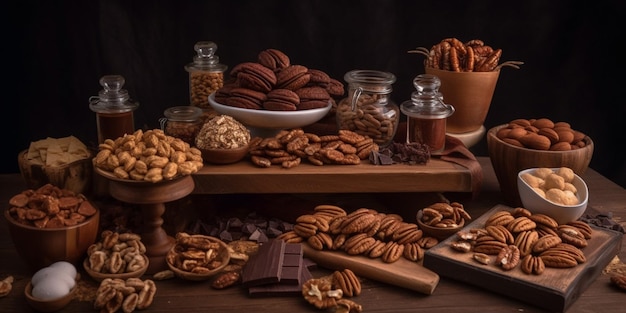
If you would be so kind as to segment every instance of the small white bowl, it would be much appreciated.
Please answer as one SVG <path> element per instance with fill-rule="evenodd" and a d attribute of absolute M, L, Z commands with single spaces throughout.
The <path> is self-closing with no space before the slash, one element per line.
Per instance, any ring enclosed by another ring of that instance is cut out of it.
<path fill-rule="evenodd" d="M 523 207 L 534 213 L 539 213 L 547 215 L 555 219 L 560 224 L 565 224 L 569 222 L 574 221 L 580 218 L 586 210 L 588 202 L 588 187 L 582 178 L 575 173 L 572 184 L 577 188 L 577 196 L 580 201 L 578 205 L 564 205 L 555 203 L 546 199 L 532 189 L 521 177 L 526 173 L 533 173 L 537 168 L 529 168 L 519 172 L 517 178 L 517 183 L 519 194 Z M 550 168 L 554 173 L 559 168 Z"/>
<path fill-rule="evenodd" d="M 212 108 L 218 113 L 231 116 L 246 126 L 265 129 L 282 129 L 299 128 L 313 124 L 327 115 L 331 108 L 332 104 L 330 101 L 324 108 L 291 111 L 279 111 L 247 109 L 229 106 L 221 104 L 215 101 L 215 95 L 213 92 L 209 97 L 209 102 Z"/>

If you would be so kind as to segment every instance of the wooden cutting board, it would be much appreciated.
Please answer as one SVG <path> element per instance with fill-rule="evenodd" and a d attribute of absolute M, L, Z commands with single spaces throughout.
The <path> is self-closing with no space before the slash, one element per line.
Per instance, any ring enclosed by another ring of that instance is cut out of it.
<path fill-rule="evenodd" d="M 618 232 L 593 226 L 592 238 L 588 240 L 588 246 L 582 249 L 586 257 L 587 261 L 572 268 L 559 269 L 555 268 L 548 268 L 540 275 L 529 275 L 522 272 L 519 266 L 509 271 L 505 271 L 494 265 L 482 265 L 472 259 L 473 253 L 461 253 L 450 248 L 450 244 L 457 239 L 454 235 L 425 252 L 424 266 L 434 271 L 442 276 L 461 281 L 553 311 L 565 311 L 596 278 L 620 250 L 622 239 L 622 234 Z M 474 228 L 482 228 L 488 217 L 499 210 L 512 210 L 512 208 L 502 205 L 498 205 L 465 227 L 465 231 Z"/>
<path fill-rule="evenodd" d="M 311 247 L 306 243 L 302 243 L 304 256 L 314 261 L 320 266 L 330 269 L 337 270 L 350 269 L 358 276 L 363 277 L 416 291 L 428 295 L 433 293 L 439 281 L 439 275 L 417 263 L 401 258 L 397 261 L 393 263 L 384 263 L 378 258 L 374 259 L 366 256 L 355 255 L 349 255 L 341 251 L 320 251 Z"/>

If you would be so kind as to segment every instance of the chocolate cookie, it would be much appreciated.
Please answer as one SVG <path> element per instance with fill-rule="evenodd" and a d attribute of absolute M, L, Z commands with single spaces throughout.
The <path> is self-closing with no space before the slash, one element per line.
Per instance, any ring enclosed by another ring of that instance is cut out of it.
<path fill-rule="evenodd" d="M 312 109 L 317 108 L 321 108 L 325 107 L 329 104 L 330 96 L 328 92 L 324 88 L 320 87 L 304 87 L 296 90 L 296 94 L 300 97 L 300 103 L 298 106 L 298 110 Z"/>
<path fill-rule="evenodd" d="M 309 69 L 308 72 L 310 75 L 310 80 L 309 85 L 314 86 L 326 87 L 330 82 L 330 76 L 325 72 L 320 70 L 314 69 Z"/>
<path fill-rule="evenodd" d="M 335 79 L 331 78 L 326 88 L 327 92 L 333 97 L 341 97 L 343 96 L 345 91 L 343 83 Z"/>
<path fill-rule="evenodd" d="M 225 104 L 230 106 L 249 109 L 262 109 L 262 104 L 266 99 L 267 97 L 265 93 L 246 88 L 237 87 L 230 90 L 230 96 L 226 100 Z"/>
<path fill-rule="evenodd" d="M 280 111 L 292 111 L 296 110 L 300 100 L 299 96 L 293 91 L 286 89 L 275 89 L 267 94 L 267 100 L 263 103 L 263 107 L 267 110 Z"/>
<path fill-rule="evenodd" d="M 277 72 L 277 80 L 276 87 L 279 88 L 292 90 L 296 90 L 305 86 L 310 80 L 311 75 L 308 72 L 308 68 L 304 66 L 300 65 L 291 65 Z"/>
<path fill-rule="evenodd" d="M 290 64 L 290 60 L 288 56 L 280 50 L 274 49 L 266 49 L 268 50 L 261 51 L 258 56 L 258 63 L 270 69 L 275 72 L 277 72 L 289 66 Z"/>
<path fill-rule="evenodd" d="M 272 90 L 276 84 L 277 80 L 275 73 L 270 69 L 258 63 L 250 62 L 245 62 L 240 64 L 239 64 L 233 69 L 240 86 L 246 88 L 266 93 Z"/>
<path fill-rule="evenodd" d="M 233 83 L 228 83 L 230 84 L 225 84 L 215 92 L 214 99 L 215 97 L 215 101 L 221 104 L 225 104 L 226 103 L 226 99 L 230 96 L 230 91 L 234 88 L 239 86 Z"/>

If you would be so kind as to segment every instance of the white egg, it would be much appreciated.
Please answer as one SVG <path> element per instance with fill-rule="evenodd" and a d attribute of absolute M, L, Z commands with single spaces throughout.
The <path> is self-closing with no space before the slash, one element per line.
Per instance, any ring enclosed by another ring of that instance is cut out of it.
<path fill-rule="evenodd" d="M 68 262 L 64 261 L 60 261 L 54 263 L 47 267 L 55 268 L 59 269 L 70 277 L 75 278 L 77 273 L 77 271 L 74 265 Z"/>
<path fill-rule="evenodd" d="M 70 276 L 58 268 L 49 267 L 45 267 L 36 272 L 31 279 L 31 282 L 34 287 L 40 284 L 45 281 L 49 280 L 53 280 L 58 282 L 68 287 L 68 289 L 73 288 L 76 282 L 75 280 L 75 276 Z"/>
<path fill-rule="evenodd" d="M 59 298 L 68 294 L 70 290 L 65 282 L 54 279 L 47 279 L 40 281 L 37 285 L 33 285 L 32 296 L 38 299 L 43 300 L 51 300 Z"/>

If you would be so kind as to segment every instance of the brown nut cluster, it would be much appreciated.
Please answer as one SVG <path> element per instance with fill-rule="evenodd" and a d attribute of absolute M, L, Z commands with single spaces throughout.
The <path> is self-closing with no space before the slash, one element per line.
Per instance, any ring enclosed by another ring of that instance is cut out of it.
<path fill-rule="evenodd" d="M 344 98 L 337 104 L 336 117 L 339 122 L 338 129 L 344 129 L 353 131 L 361 135 L 372 138 L 376 144 L 382 145 L 393 140 L 399 119 L 399 113 L 393 110 L 389 110 L 380 104 L 380 99 L 383 95 L 373 94 L 360 94 L 353 109 L 350 97 Z"/>
<path fill-rule="evenodd" d="M 192 273 L 200 274 L 204 274 L 222 266 L 223 262 L 222 255 L 229 252 L 220 245 L 219 239 L 201 235 L 193 235 L 183 232 L 176 233 L 176 242 L 173 248 L 167 253 L 166 258 L 167 262 L 180 270 Z"/>
<path fill-rule="evenodd" d="M 554 171 L 549 168 L 538 168 L 531 172 L 522 174 L 521 177 L 534 191 L 542 197 L 552 202 L 563 205 L 576 205 L 580 203 L 580 200 L 577 195 L 577 189 L 572 183 L 575 175 L 572 169 L 566 167 L 562 167 Z"/>
<path fill-rule="evenodd" d="M 231 116 L 225 115 L 219 115 L 205 122 L 195 138 L 195 146 L 201 149 L 234 149 L 246 146 L 250 140 L 250 131 L 242 124 Z"/>
<path fill-rule="evenodd" d="M 146 246 L 142 243 L 140 235 L 132 233 L 120 233 L 106 230 L 101 233 L 101 240 L 91 245 L 87 251 L 87 264 L 92 271 L 102 273 L 118 274 L 135 272 L 147 267 Z"/>
<path fill-rule="evenodd" d="M 269 48 L 258 53 L 256 62 L 245 62 L 235 65 L 229 74 L 232 80 L 225 82 L 223 86 L 216 91 L 215 96 L 216 101 L 226 105 L 250 109 L 256 109 L 278 111 L 288 111 L 312 109 L 326 107 L 329 103 L 334 103 L 334 99 L 344 94 L 344 87 L 341 82 L 331 77 L 322 70 L 309 68 L 303 65 L 293 63 L 288 55 L 281 50 Z M 280 94 L 274 98 L 275 93 Z"/>
<path fill-rule="evenodd" d="M 29 189 L 13 196 L 9 201 L 9 212 L 12 218 L 19 223 L 40 228 L 57 228 L 76 225 L 83 222 L 88 218 L 97 213 L 97 209 L 81 194 L 77 194 L 70 190 L 62 189 L 51 184 L 47 184 L 37 189 Z"/>
<path fill-rule="evenodd" d="M 456 38 L 445 38 L 431 48 L 419 47 L 414 50 L 409 50 L 408 53 L 418 53 L 427 57 L 424 63 L 426 67 L 448 71 L 461 72 L 483 72 L 496 71 L 505 66 L 512 67 L 518 69 L 523 62 L 515 61 L 509 61 L 499 64 L 502 53 L 502 49 L 494 49 L 479 39 L 470 40 L 465 43 Z"/>
<path fill-rule="evenodd" d="M 140 278 L 116 279 L 107 278 L 102 280 L 96 292 L 96 297 L 94 301 L 94 309 L 104 312 L 116 312 L 121 311 L 128 313 L 138 310 L 143 310 L 148 308 L 152 303 L 157 290 L 156 284 L 151 279 L 141 280 Z"/>
<path fill-rule="evenodd" d="M 430 205 L 422 210 L 420 221 L 425 224 L 433 227 L 444 228 L 450 228 L 457 227 L 460 225 L 464 225 L 466 222 L 471 220 L 471 216 L 468 212 L 464 210 L 464 206 L 460 203 L 456 202 L 449 203 L 445 202 L 438 202 Z"/>
<path fill-rule="evenodd" d="M 530 149 L 556 151 L 567 151 L 582 148 L 586 146 L 586 135 L 579 131 L 572 129 L 570 124 L 566 122 L 554 122 L 547 118 L 539 118 L 537 119 L 516 119 L 508 123 L 506 127 L 500 128 L 496 134 L 498 138 L 507 143 L 516 146 Z"/>
<path fill-rule="evenodd" d="M 319 309 L 332 309 L 336 312 L 355 313 L 362 312 L 362 306 L 355 301 L 344 298 L 358 296 L 361 292 L 361 284 L 359 278 L 349 269 L 337 270 L 330 275 L 319 278 L 310 279 L 302 285 L 302 294 L 307 301 Z"/>
<path fill-rule="evenodd" d="M 211 94 L 223 86 L 224 82 L 224 73 L 220 71 L 193 71 L 189 73 L 190 93 L 190 100 L 192 105 L 202 108 L 210 108 L 208 100 L 210 94 Z"/>
<path fill-rule="evenodd" d="M 94 166 L 100 169 L 111 173 L 118 178 L 156 183 L 165 180 L 170 180 L 178 177 L 195 173 L 204 166 L 200 150 L 191 146 L 181 139 L 166 135 L 162 130 L 158 129 L 144 131 L 138 130 L 131 134 L 127 134 L 114 140 L 108 138 L 98 147 L 99 151 L 93 160 Z"/>
<path fill-rule="evenodd" d="M 542 274 L 546 268 L 568 268 L 586 262 L 586 257 L 581 249 L 587 246 L 587 240 L 591 238 L 592 230 L 590 226 L 584 222 L 578 221 L 560 225 L 552 218 L 543 214 L 533 214 L 525 208 L 519 207 L 509 210 L 498 211 L 489 216 L 482 228 L 475 228 L 467 232 L 461 232 L 457 234 L 457 240 L 451 243 L 451 248 L 463 252 L 474 252 L 473 259 L 479 263 L 486 265 L 493 264 L 507 271 L 519 266 L 523 273 L 538 275 Z M 463 244 L 471 248 L 462 251 L 453 246 Z M 496 256 L 493 261 L 490 256 Z"/>
<path fill-rule="evenodd" d="M 299 165 L 303 159 L 314 165 L 336 164 L 341 165 L 357 165 L 373 151 L 378 151 L 379 146 L 370 138 L 348 130 L 339 130 L 337 135 L 327 135 L 321 136 L 304 132 L 301 128 L 287 130 L 283 130 L 273 137 L 263 138 L 253 138 L 249 152 L 252 163 L 260 167 L 270 167 L 277 164 L 285 168 L 291 168 Z"/>
<path fill-rule="evenodd" d="M 0 297 L 4 297 L 8 295 L 11 292 L 13 284 L 14 278 L 14 277 L 9 275 L 2 280 L 0 282 Z"/>
<path fill-rule="evenodd" d="M 308 245 L 317 250 L 343 251 L 350 255 L 362 255 L 371 258 L 379 258 L 386 263 L 393 263 L 404 257 L 408 260 L 416 262 L 421 260 L 424 255 L 424 249 L 430 248 L 439 242 L 436 238 L 425 236 L 417 224 L 404 221 L 399 214 L 377 212 L 373 209 L 361 208 L 348 213 L 340 207 L 326 204 L 316 206 L 313 213 L 302 215 L 298 217 L 292 231 L 286 232 L 276 238 L 289 242 L 302 242 L 306 241 Z"/>

